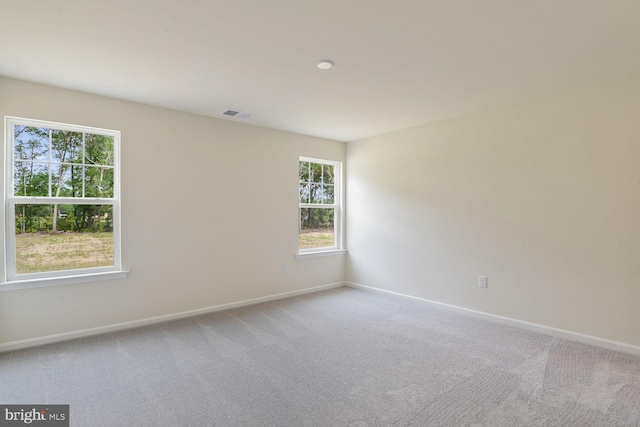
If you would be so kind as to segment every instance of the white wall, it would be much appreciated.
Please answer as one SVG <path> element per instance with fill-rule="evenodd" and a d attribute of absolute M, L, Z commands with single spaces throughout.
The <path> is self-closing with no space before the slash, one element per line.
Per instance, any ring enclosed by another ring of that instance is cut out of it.
<path fill-rule="evenodd" d="M 404 130 L 347 145 L 347 281 L 640 346 L 640 78 Z M 488 289 L 477 287 L 480 274 L 488 276 Z"/>
<path fill-rule="evenodd" d="M 359 283 L 640 346 L 640 78 L 405 130 L 347 145 L 347 280 Z M 297 159 L 300 155 L 345 161 L 345 144 L 28 83 L 0 77 L 0 116 L 11 115 L 122 130 L 123 263 L 132 273 L 124 280 L 4 292 L 0 292 L 0 344 L 216 305 L 341 281 L 345 278 L 344 257 L 336 256 L 296 260 Z M 476 284 L 479 273 L 489 276 L 489 287 L 481 290 Z M 290 273 L 281 273 L 284 261 L 291 265 Z"/>
<path fill-rule="evenodd" d="M 122 131 L 122 241 L 123 267 L 132 271 L 127 279 L 112 281 L 14 291 L 0 292 L 0 344 L 206 307 L 342 281 L 344 277 L 344 256 L 332 256 L 297 260 L 297 192 L 298 156 L 306 156 L 344 161 L 345 145 L 341 143 L 195 115 L 9 79 L 0 77 L 0 116 L 8 115 L 114 129 Z M 282 273 L 283 262 L 290 263 L 290 273 Z"/>

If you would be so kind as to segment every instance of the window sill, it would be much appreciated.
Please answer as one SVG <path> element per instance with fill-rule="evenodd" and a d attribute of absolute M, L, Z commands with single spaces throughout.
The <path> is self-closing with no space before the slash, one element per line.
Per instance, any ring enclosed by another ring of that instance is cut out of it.
<path fill-rule="evenodd" d="M 11 281 L 0 284 L 0 291 L 9 291 L 36 288 L 93 282 L 100 281 L 122 279 L 127 277 L 129 271 L 109 271 L 111 272 L 106 272 L 68 276 L 52 277 Z"/>
<path fill-rule="evenodd" d="M 296 254 L 296 259 L 308 258 L 315 257 L 335 255 L 343 255 L 347 253 L 347 249 L 333 249 L 329 250 L 322 250 L 310 252 L 303 252 Z"/>

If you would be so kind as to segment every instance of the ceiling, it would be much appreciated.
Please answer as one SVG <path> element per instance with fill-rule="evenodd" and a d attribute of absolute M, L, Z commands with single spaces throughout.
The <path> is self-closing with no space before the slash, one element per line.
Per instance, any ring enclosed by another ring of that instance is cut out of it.
<path fill-rule="evenodd" d="M 640 74 L 640 0 L 199 0 L 0 0 L 0 75 L 293 132 L 343 141 L 350 141 L 586 85 Z M 219 115 L 228 108 L 253 113 L 250 119 L 232 119 Z M 315 64 L 322 59 L 332 59 L 336 64 L 331 70 L 319 70 Z"/>

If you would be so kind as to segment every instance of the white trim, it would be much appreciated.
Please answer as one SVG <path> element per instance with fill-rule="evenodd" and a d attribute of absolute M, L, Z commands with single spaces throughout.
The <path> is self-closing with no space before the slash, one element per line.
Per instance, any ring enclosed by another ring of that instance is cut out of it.
<path fill-rule="evenodd" d="M 640 346 L 625 343 L 579 333 L 507 317 L 457 306 L 414 296 L 351 282 L 345 282 L 345 286 L 365 290 L 384 293 L 413 299 L 467 313 L 525 329 L 591 345 L 611 350 L 619 351 L 636 355 L 640 355 Z"/>
<path fill-rule="evenodd" d="M 324 159 L 310 157 L 304 156 L 300 156 L 298 161 L 308 162 L 338 166 L 342 164 L 342 162 L 340 161 Z"/>
<path fill-rule="evenodd" d="M 46 128 L 61 130 L 65 131 L 82 132 L 102 135 L 113 136 L 121 131 L 90 126 L 79 125 L 43 120 L 13 116 L 5 116 L 6 119 L 18 124 L 27 126 L 38 127 L 46 124 Z"/>
<path fill-rule="evenodd" d="M 116 205 L 117 199 L 113 198 L 101 198 L 57 197 L 20 196 L 11 196 L 10 201 L 14 204 L 67 204 L 88 205 L 105 204 Z"/>
<path fill-rule="evenodd" d="M 321 291 L 344 286 L 343 281 L 334 283 L 323 285 L 261 297 L 208 307 L 131 321 L 74 331 L 23 340 L 9 342 L 0 344 L 0 353 L 20 349 L 52 343 L 96 335 L 175 320 L 210 313 L 265 302 L 287 298 Z"/>
<path fill-rule="evenodd" d="M 304 203 L 299 203 L 299 208 L 309 208 L 330 209 L 336 209 L 340 207 L 338 204 L 324 204 Z"/>
<path fill-rule="evenodd" d="M 347 249 L 330 249 L 328 250 L 320 250 L 308 252 L 301 252 L 295 255 L 296 259 L 300 259 L 316 257 L 324 256 L 337 255 L 343 255 L 347 253 Z"/>
<path fill-rule="evenodd" d="M 5 291 L 11 291 L 35 288 L 94 282 L 99 281 L 123 279 L 127 277 L 129 271 L 107 271 L 105 272 L 78 274 L 54 277 L 50 275 L 46 277 L 31 278 L 14 280 L 0 284 L 0 292 Z"/>

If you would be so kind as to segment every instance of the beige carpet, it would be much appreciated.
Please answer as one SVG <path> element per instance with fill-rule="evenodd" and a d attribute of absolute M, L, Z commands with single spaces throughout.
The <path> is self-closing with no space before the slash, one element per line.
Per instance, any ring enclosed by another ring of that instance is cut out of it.
<path fill-rule="evenodd" d="M 525 426 L 640 426 L 640 357 L 597 348 L 512 327 L 417 301 L 347 288 L 338 289 L 137 329 L 7 353 L 0 355 L 0 404 L 70 404 L 72 426 Z"/>

